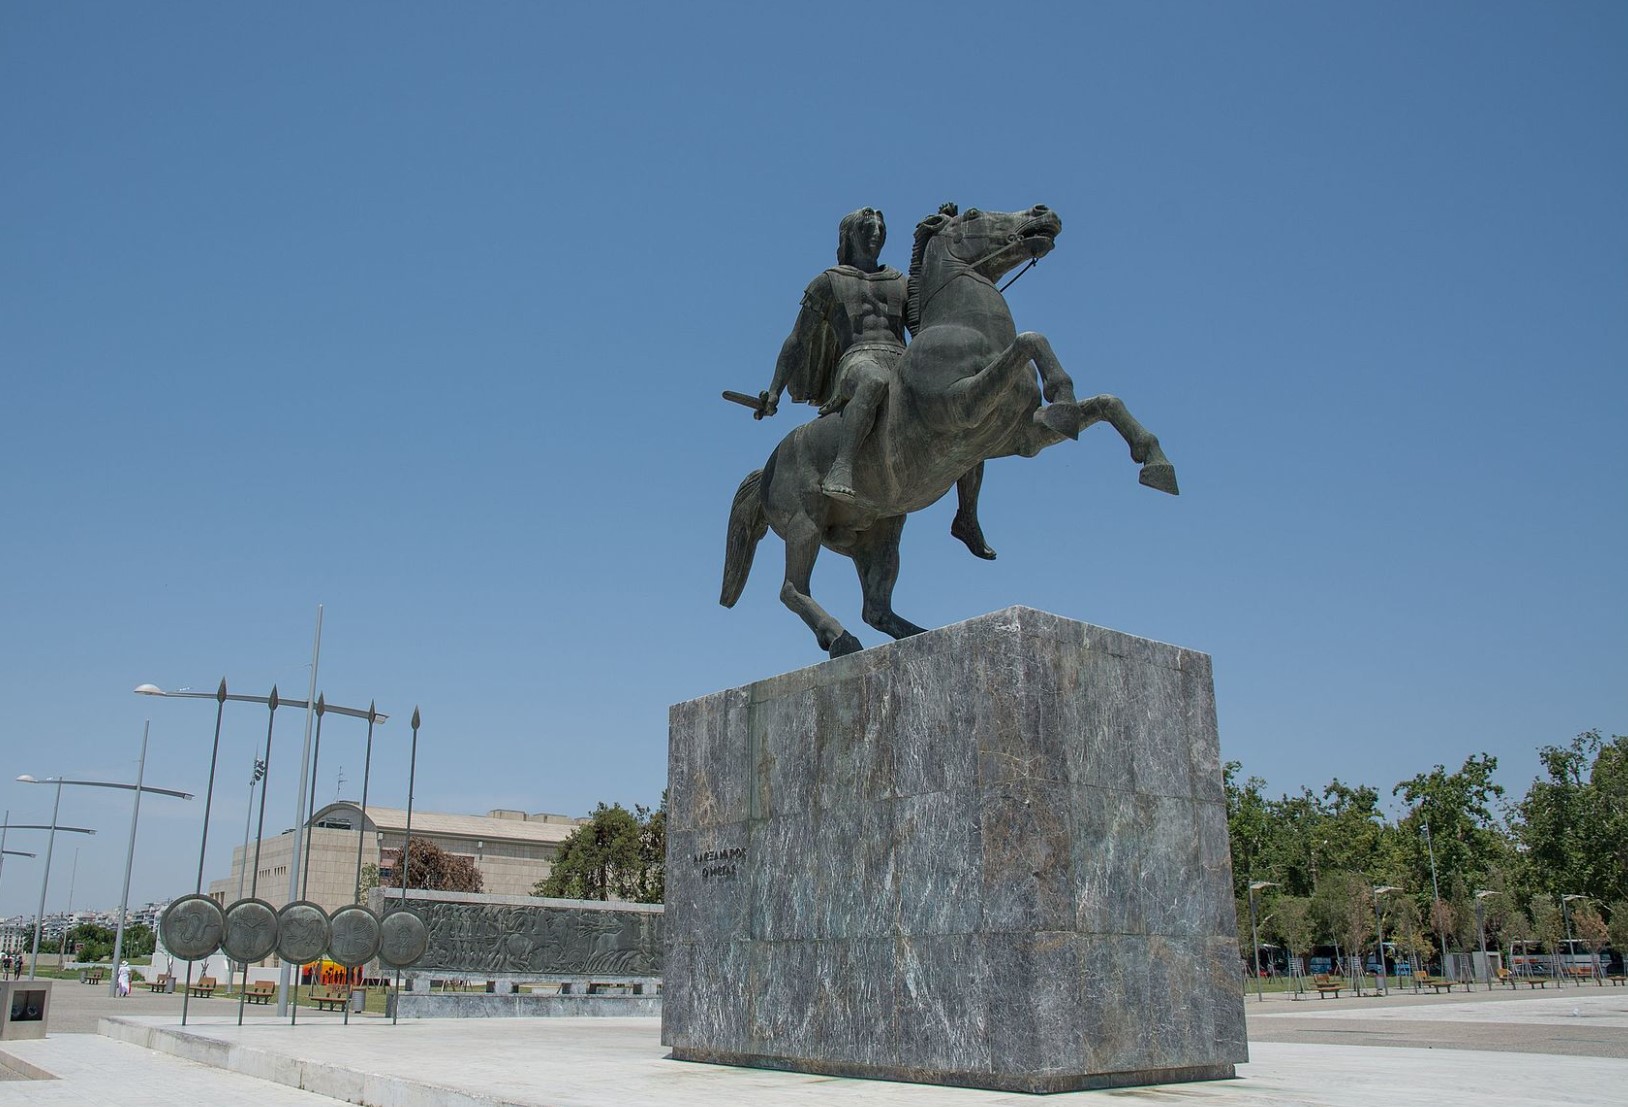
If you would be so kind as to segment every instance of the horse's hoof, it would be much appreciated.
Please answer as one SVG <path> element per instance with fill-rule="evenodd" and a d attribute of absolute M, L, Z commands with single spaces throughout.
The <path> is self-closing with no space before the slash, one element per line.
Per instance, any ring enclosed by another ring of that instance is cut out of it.
<path fill-rule="evenodd" d="M 859 498 L 854 489 L 843 484 L 835 483 L 822 483 L 821 492 L 827 497 L 845 503 L 857 503 Z"/>
<path fill-rule="evenodd" d="M 1139 478 L 1141 484 L 1172 495 L 1179 495 L 1179 490 L 1173 465 L 1167 462 L 1150 462 L 1142 467 Z"/>
<path fill-rule="evenodd" d="M 1077 440 L 1085 424 L 1085 420 L 1078 404 L 1054 403 L 1039 409 L 1035 414 L 1036 421 L 1047 428 L 1072 440 Z"/>
<path fill-rule="evenodd" d="M 975 524 L 965 525 L 958 518 L 952 521 L 950 532 L 953 537 L 963 542 L 974 556 L 986 560 L 995 561 L 998 555 L 986 542 L 980 527 Z"/>
<path fill-rule="evenodd" d="M 845 630 L 841 635 L 831 646 L 829 650 L 829 657 L 835 658 L 862 651 L 864 647 L 857 638 Z"/>

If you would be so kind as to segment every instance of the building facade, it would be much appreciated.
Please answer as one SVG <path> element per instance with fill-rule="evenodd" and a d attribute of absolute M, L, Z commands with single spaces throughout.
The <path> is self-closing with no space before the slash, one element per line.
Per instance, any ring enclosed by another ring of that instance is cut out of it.
<path fill-rule="evenodd" d="M 586 820 L 555 814 L 496 809 L 482 816 L 413 811 L 412 837 L 430 842 L 452 855 L 469 858 L 481 873 L 484 893 L 503 895 L 529 895 L 537 882 L 546 878 L 564 840 Z M 407 834 L 406 810 L 369 805 L 364 812 L 355 802 L 339 801 L 317 810 L 301 834 L 307 835 L 309 847 L 303 846 L 297 898 L 309 900 L 330 911 L 365 899 L 359 889 L 358 872 L 376 866 L 380 883 L 389 885 L 400 861 Z M 259 842 L 259 864 L 255 866 L 256 842 L 234 848 L 231 872 L 225 877 L 210 882 L 209 894 L 224 906 L 251 895 L 279 908 L 287 902 L 296 831 L 287 831 Z"/>

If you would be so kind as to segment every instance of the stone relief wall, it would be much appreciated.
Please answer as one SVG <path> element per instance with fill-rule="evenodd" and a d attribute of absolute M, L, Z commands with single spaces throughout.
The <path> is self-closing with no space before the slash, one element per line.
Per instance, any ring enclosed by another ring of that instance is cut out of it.
<path fill-rule="evenodd" d="M 544 905 L 528 906 L 416 900 L 410 905 L 423 916 L 429 931 L 428 949 L 415 968 L 466 973 L 602 975 L 658 977 L 663 973 L 664 917 L 660 912 L 607 910 Z"/>

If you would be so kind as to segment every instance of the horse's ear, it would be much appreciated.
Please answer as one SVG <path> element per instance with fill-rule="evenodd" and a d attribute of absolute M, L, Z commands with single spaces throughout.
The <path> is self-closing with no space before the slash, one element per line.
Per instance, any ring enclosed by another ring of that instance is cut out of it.
<path fill-rule="evenodd" d="M 959 213 L 958 204 L 951 202 L 946 202 L 939 207 L 939 214 L 951 217 L 956 217 Z"/>
<path fill-rule="evenodd" d="M 950 216 L 941 213 L 926 217 L 917 226 L 917 239 L 934 235 L 951 221 Z"/>

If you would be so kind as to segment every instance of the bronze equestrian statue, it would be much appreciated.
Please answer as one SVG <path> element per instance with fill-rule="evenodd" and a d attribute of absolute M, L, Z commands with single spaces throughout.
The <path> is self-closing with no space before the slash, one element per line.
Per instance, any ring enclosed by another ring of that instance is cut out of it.
<path fill-rule="evenodd" d="M 736 493 L 729 521 L 721 604 L 733 607 L 744 588 L 757 544 L 771 526 L 785 542 L 786 568 L 780 599 L 802 618 L 831 657 L 859 651 L 863 645 L 808 594 L 812 570 L 821 545 L 853 559 L 861 580 L 864 622 L 897 639 L 923 631 L 892 611 L 892 593 L 899 571 L 899 542 L 906 516 L 937 501 L 953 486 L 962 483 L 962 523 L 970 484 L 973 527 L 977 486 L 984 460 L 1014 455 L 1028 457 L 1105 420 L 1125 439 L 1144 485 L 1178 495 L 1175 472 L 1156 439 L 1110 394 L 1076 401 L 1072 382 L 1041 333 L 1018 332 L 996 282 L 1012 269 L 1050 253 L 1062 222 L 1044 205 L 1009 214 L 946 206 L 916 227 L 905 307 L 912 340 L 901 354 L 870 358 L 851 384 L 843 380 L 819 418 L 788 433 L 761 469 L 747 476 Z M 759 413 L 771 415 L 781 387 L 794 383 L 777 368 L 774 393 L 759 396 Z M 865 257 L 873 267 L 881 245 L 871 227 Z M 877 332 L 887 309 L 859 309 Z M 803 382 L 793 390 L 793 398 L 812 398 L 819 391 Z M 982 542 L 957 533 L 977 554 Z M 862 389 L 869 402 L 853 410 Z"/>

